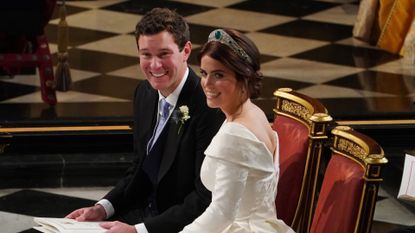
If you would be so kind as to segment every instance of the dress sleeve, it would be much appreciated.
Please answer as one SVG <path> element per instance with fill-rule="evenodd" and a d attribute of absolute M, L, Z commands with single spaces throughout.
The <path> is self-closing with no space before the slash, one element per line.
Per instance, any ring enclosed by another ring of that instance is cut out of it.
<path fill-rule="evenodd" d="M 212 174 L 215 178 L 214 190 L 212 190 L 212 201 L 204 213 L 200 216 L 191 224 L 187 226 L 183 229 L 182 233 L 187 233 L 191 232 L 196 233 L 204 233 L 221 232 L 232 224 L 238 211 L 240 205 L 241 197 L 244 192 L 249 171 L 247 167 L 242 166 L 229 161 L 216 158 L 209 158 L 214 165 L 215 163 L 215 174 Z"/>
<path fill-rule="evenodd" d="M 229 127 L 223 132 L 218 133 L 213 139 L 211 143 L 205 152 L 206 156 L 220 160 L 225 160 L 238 165 L 254 170 L 270 173 L 274 172 L 273 157 L 267 150 L 263 143 L 249 135 L 246 130 L 242 131 L 239 128 L 237 132 L 234 128 Z"/>

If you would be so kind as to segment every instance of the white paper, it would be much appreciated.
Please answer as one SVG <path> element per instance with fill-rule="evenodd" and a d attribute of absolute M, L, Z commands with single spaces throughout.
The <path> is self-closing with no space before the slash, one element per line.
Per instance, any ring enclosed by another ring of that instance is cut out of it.
<path fill-rule="evenodd" d="M 415 201 L 415 157 L 414 155 L 406 154 L 405 157 L 404 167 L 401 184 L 400 189 L 398 194 L 398 198 L 401 199 L 406 200 Z"/>
<path fill-rule="evenodd" d="M 38 217 L 34 217 L 34 221 L 37 225 L 33 227 L 35 229 L 41 232 L 48 233 L 101 233 L 107 231 L 98 225 L 101 222 L 79 222 L 75 220 L 71 219 L 63 218 L 56 218 Z"/>

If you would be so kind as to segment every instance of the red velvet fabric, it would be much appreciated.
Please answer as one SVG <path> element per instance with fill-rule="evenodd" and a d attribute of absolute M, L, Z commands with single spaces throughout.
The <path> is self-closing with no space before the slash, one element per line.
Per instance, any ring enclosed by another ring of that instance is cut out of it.
<path fill-rule="evenodd" d="M 326 233 L 330 232 L 343 233 L 349 233 L 353 232 L 356 224 L 357 216 L 364 183 L 364 168 L 356 162 L 348 158 L 338 154 L 333 154 L 325 172 L 324 178 L 315 213 L 314 215 L 310 233 Z"/>
<path fill-rule="evenodd" d="M 6 74 L 12 76 L 21 73 L 22 70 L 28 70 L 33 74 L 38 67 L 41 84 L 41 90 L 42 100 L 51 105 L 56 104 L 56 96 L 55 89 L 47 83 L 53 83 L 54 79 L 53 74 L 53 65 L 47 39 L 44 33 L 44 28 L 47 24 L 52 16 L 56 4 L 56 0 L 45 0 L 41 1 L 25 0 L 18 0 L 14 1 L 5 1 L 0 4 L 0 53 L 3 57 L 0 60 L 0 75 Z M 37 59 L 33 59 L 36 55 Z"/>
<path fill-rule="evenodd" d="M 305 165 L 308 147 L 309 137 L 308 138 L 309 130 L 305 125 L 295 120 L 284 116 L 278 115 L 273 123 L 273 129 L 277 131 L 279 138 L 280 152 L 279 150 L 280 158 L 279 157 L 280 165 L 280 174 L 278 186 L 278 190 L 276 200 L 277 215 L 279 219 L 282 219 L 286 224 L 291 225 L 299 199 L 304 172 Z"/>

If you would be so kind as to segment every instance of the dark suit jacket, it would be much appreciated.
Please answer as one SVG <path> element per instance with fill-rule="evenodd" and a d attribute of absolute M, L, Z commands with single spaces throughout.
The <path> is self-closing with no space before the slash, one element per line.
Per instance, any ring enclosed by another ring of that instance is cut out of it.
<path fill-rule="evenodd" d="M 204 151 L 219 128 L 224 119 L 219 109 L 210 109 L 206 103 L 206 99 L 200 84 L 200 78 L 190 69 L 189 76 L 179 96 L 175 109 L 184 105 L 188 105 L 190 118 L 184 123 L 179 132 L 179 125 L 171 118 L 166 126 L 168 131 L 164 152 L 160 166 L 156 199 L 159 212 L 159 216 L 144 219 L 145 226 L 150 233 L 159 233 L 177 232 L 190 223 L 204 211 L 211 201 L 211 194 L 202 184 L 200 178 L 200 170 L 204 157 Z M 138 87 L 135 94 L 134 111 L 134 142 L 136 158 L 133 164 L 127 172 L 125 177 L 104 197 L 110 201 L 114 207 L 116 212 L 133 208 L 145 208 L 147 204 L 147 198 L 152 189 L 151 184 L 141 167 L 146 154 L 146 145 L 152 135 L 156 122 L 158 92 L 152 88 L 148 81 L 143 81 Z"/>

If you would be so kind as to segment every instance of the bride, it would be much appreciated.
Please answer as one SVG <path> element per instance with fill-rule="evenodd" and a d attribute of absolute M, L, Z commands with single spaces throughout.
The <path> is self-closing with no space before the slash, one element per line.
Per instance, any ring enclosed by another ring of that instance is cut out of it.
<path fill-rule="evenodd" d="M 201 216 L 183 229 L 182 233 L 247 232 L 295 232 L 276 216 L 275 200 L 279 172 L 278 155 L 279 147 L 277 134 L 272 129 L 263 111 L 250 100 L 258 97 L 261 84 L 262 76 L 259 71 L 260 67 L 259 52 L 254 43 L 244 35 L 234 30 L 217 29 L 210 34 L 208 41 L 202 48 L 198 57 L 200 62 L 202 79 L 201 83 L 206 96 L 208 106 L 212 108 L 220 108 L 227 118 L 205 152 L 206 156 L 201 169 L 201 178 L 203 183 L 212 193 L 212 202 Z"/>

